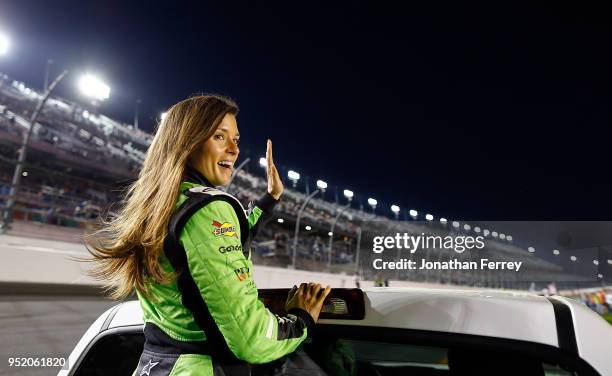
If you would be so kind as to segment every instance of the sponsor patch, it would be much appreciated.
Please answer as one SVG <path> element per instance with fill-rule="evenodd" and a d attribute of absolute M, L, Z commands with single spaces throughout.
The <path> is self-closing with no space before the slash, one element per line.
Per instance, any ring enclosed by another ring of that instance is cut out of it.
<path fill-rule="evenodd" d="M 215 228 L 212 233 L 216 236 L 223 236 L 239 238 L 236 230 L 236 226 L 228 222 L 224 222 L 222 223 L 218 221 L 213 220 L 212 224 Z"/>
<path fill-rule="evenodd" d="M 234 269 L 234 273 L 235 273 L 239 281 L 245 281 L 245 280 L 250 278 L 251 276 L 250 268 L 245 266 L 246 267 L 242 267 Z"/>
<path fill-rule="evenodd" d="M 222 246 L 218 248 L 218 251 L 223 254 L 223 253 L 230 252 L 238 251 L 242 251 L 242 247 L 241 245 L 237 245 L 235 246 Z"/>

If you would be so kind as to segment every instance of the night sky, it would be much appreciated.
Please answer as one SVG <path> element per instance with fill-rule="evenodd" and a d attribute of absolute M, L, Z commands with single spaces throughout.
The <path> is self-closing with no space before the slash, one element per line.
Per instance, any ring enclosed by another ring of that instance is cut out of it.
<path fill-rule="evenodd" d="M 312 186 L 318 177 L 362 197 L 376 197 L 386 212 L 391 203 L 439 217 L 478 220 L 612 220 L 612 177 L 610 173 L 612 110 L 612 26 L 607 9 L 574 8 L 557 4 L 441 4 L 402 6 L 375 2 L 274 4 L 270 2 L 165 2 L 87 1 L 0 1 L 0 29 L 11 36 L 12 46 L 9 55 L 0 58 L 0 70 L 36 88 L 42 87 L 45 60 L 52 57 L 54 74 L 67 67 L 73 75 L 60 86 L 59 95 L 80 101 L 74 85 L 80 71 L 98 72 L 111 87 L 111 97 L 99 111 L 131 124 L 136 97 L 142 99 L 140 125 L 151 132 L 160 113 L 174 103 L 198 92 L 219 92 L 233 97 L 241 107 L 238 121 L 242 136 L 242 151 L 255 159 L 264 154 L 266 137 L 273 138 L 277 165 L 308 175 Z"/>

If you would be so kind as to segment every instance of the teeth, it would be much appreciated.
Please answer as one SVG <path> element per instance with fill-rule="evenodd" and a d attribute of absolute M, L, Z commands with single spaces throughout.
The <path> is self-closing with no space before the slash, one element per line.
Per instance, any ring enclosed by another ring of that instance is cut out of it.
<path fill-rule="evenodd" d="M 230 161 L 222 161 L 218 162 L 218 164 L 224 166 L 228 167 L 232 167 L 233 163 Z"/>

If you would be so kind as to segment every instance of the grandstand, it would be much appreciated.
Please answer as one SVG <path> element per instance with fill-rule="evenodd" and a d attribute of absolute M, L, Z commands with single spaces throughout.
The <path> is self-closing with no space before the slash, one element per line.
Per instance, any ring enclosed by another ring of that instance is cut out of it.
<path fill-rule="evenodd" d="M 97 113 L 94 109 L 60 98 L 49 98 L 33 130 L 21 186 L 16 198 L 15 219 L 86 229 L 92 228 L 100 214 L 112 210 L 112 204 L 120 200 L 123 189 L 136 177 L 152 139 L 152 135 Z M 581 276 L 566 272 L 562 267 L 536 257 L 525 249 L 507 241 L 489 238 L 484 249 L 460 254 L 440 249 L 432 249 L 414 256 L 434 261 L 477 258 L 520 261 L 524 265 L 521 273 L 452 270 L 436 271 L 399 271 L 379 273 L 371 267 L 373 255 L 368 238 L 376 231 L 392 231 L 414 234 L 425 232 L 442 235 L 458 234 L 463 230 L 438 222 L 399 221 L 349 206 L 343 211 L 331 237 L 331 253 L 329 231 L 342 205 L 315 197 L 304 210 L 296 253 L 296 268 L 327 271 L 335 273 L 358 274 L 359 278 L 371 280 L 379 278 L 489 287 L 526 288 L 543 286 L 553 281 L 572 289 L 575 284 L 595 284 L 594 276 Z M 8 197 L 11 179 L 23 134 L 28 128 L 28 122 L 41 94 L 6 75 L 0 73 L 0 199 L 4 205 Z M 307 195 L 287 186 L 283 199 L 254 244 L 253 258 L 255 263 L 288 268 L 292 263 L 294 230 L 299 208 Z M 264 193 L 267 185 L 262 176 L 243 170 L 237 172 L 230 192 L 246 205 Z"/>

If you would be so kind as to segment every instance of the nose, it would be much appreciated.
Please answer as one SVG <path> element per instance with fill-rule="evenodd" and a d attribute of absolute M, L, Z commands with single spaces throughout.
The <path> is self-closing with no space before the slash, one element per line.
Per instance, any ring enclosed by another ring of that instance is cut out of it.
<path fill-rule="evenodd" d="M 239 148 L 237 143 L 233 140 L 229 140 L 227 150 L 228 148 L 228 152 L 233 155 L 237 155 L 239 152 Z"/>

